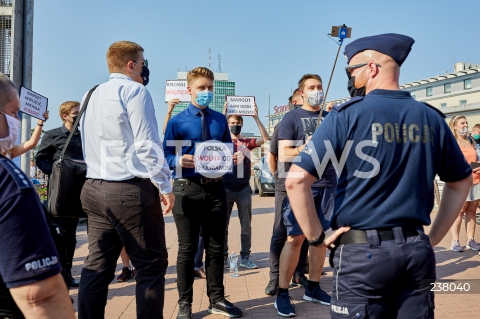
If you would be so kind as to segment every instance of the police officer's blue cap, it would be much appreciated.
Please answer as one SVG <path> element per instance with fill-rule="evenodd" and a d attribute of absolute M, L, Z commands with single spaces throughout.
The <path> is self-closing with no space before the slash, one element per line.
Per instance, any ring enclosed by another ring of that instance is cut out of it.
<path fill-rule="evenodd" d="M 360 38 L 347 45 L 344 52 L 347 63 L 349 63 L 352 57 L 358 53 L 367 50 L 374 50 L 390 56 L 400 67 L 407 57 L 415 41 L 410 37 L 404 35 L 392 33 L 378 35 Z"/>

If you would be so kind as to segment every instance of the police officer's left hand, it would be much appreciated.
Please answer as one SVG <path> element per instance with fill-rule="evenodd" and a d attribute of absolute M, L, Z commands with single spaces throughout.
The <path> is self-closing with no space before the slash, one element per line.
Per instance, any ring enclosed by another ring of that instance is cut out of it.
<path fill-rule="evenodd" d="M 343 226 L 345 227 L 341 227 L 338 229 L 332 234 L 327 238 L 325 240 L 323 244 L 317 247 L 325 247 L 330 250 L 332 249 L 332 245 L 339 237 L 341 235 L 344 233 L 345 233 L 350 230 L 350 227 L 349 227 Z"/>

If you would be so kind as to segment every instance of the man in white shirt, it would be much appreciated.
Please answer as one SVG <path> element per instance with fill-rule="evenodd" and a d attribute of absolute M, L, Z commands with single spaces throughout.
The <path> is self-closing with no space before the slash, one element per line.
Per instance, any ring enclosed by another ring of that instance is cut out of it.
<path fill-rule="evenodd" d="M 148 82 L 148 63 L 143 54 L 144 49 L 136 43 L 125 41 L 112 43 L 107 52 L 107 63 L 111 74 L 109 81 L 98 86 L 92 95 L 80 123 L 83 153 L 87 164 L 87 178 L 82 191 L 82 205 L 88 217 L 88 233 L 89 253 L 82 270 L 82 280 L 80 285 L 78 310 L 80 319 L 104 318 L 104 312 L 107 299 L 108 285 L 114 277 L 116 262 L 123 246 L 137 271 L 136 279 L 137 283 L 136 290 L 137 318 L 163 318 L 165 272 L 168 265 L 165 237 L 165 228 L 160 201 L 160 196 L 166 207 L 164 213 L 170 213 L 174 204 L 174 196 L 172 192 L 170 171 L 165 161 L 158 130 L 152 98 L 145 86 Z"/>

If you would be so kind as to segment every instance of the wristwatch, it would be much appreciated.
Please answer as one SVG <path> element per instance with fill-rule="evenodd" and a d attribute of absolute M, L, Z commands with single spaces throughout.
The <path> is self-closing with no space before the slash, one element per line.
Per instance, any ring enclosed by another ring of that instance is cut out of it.
<path fill-rule="evenodd" d="M 311 246 L 316 247 L 320 245 L 324 242 L 325 238 L 325 234 L 322 230 L 322 234 L 318 237 L 312 240 L 308 240 L 308 244 Z"/>

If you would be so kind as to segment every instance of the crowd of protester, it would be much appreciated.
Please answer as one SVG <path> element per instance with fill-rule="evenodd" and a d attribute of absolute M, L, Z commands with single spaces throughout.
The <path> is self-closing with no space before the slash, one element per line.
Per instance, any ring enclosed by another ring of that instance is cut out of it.
<path fill-rule="evenodd" d="M 235 204 L 240 222 L 240 268 L 259 268 L 250 256 L 252 244 L 252 191 L 250 184 L 253 150 L 270 140 L 268 163 L 275 180 L 275 208 L 269 254 L 270 278 L 264 294 L 275 296 L 274 310 L 283 317 L 296 316 L 295 308 L 288 291 L 291 285 L 304 287 L 304 300 L 329 306 L 332 318 L 340 318 L 347 313 L 368 314 L 371 318 L 433 318 L 433 295 L 424 292 L 424 287 L 412 289 L 407 282 L 398 283 L 400 294 L 382 292 L 388 283 L 399 279 L 424 277 L 435 279 L 433 249 L 450 228 L 452 236 L 451 250 L 464 251 L 459 239 L 461 224 L 465 219 L 468 249 L 480 250 L 475 240 L 475 216 L 480 200 L 480 168 L 472 165 L 480 160 L 480 124 L 475 125 L 470 136 L 467 120 L 463 115 L 452 117 L 448 127 L 441 115 L 429 106 L 416 101 L 397 87 L 400 67 L 410 51 L 414 39 L 401 35 L 389 34 L 359 39 L 346 47 L 347 72 L 352 99 L 341 105 L 328 104 L 324 111 L 324 84 L 318 74 L 304 74 L 289 100 L 290 110 L 275 128 L 271 138 L 259 119 L 257 104 L 253 118 L 262 136 L 248 139 L 241 134 L 245 117 L 227 114 L 227 103 L 222 114 L 210 108 L 214 89 L 214 72 L 201 66 L 187 73 L 187 89 L 192 101 L 185 110 L 172 117 L 172 110 L 181 100 L 170 100 L 163 128 L 165 139 L 161 142 L 152 98 L 147 88 L 150 74 L 143 47 L 127 40 L 113 43 L 106 52 L 110 79 L 95 88 L 83 113 L 81 109 L 87 95 L 80 101 L 66 101 L 58 107 L 63 126 L 44 133 L 31 165 L 30 178 L 37 177 L 37 167 L 48 177 L 63 150 L 66 158 L 87 164 L 86 180 L 81 193 L 82 207 L 87 216 L 88 253 L 78 282 L 71 274 L 79 218 L 52 217 L 45 213 L 34 188 L 10 160 L 34 148 L 39 142 L 44 121 L 39 120 L 30 140 L 17 145 L 19 100 L 13 82 L 0 73 L 0 230 L 2 234 L 0 261 L 0 317 L 24 318 L 75 318 L 67 288 L 78 287 L 78 318 L 104 319 L 108 287 L 114 278 L 118 258 L 122 260 L 122 271 L 115 279 L 120 282 L 136 279 L 136 312 L 138 318 L 163 318 L 165 275 L 168 263 L 163 214 L 172 213 L 178 233 L 177 277 L 178 301 L 177 319 L 192 319 L 193 285 L 194 277 L 205 279 L 210 313 L 240 318 L 244 311 L 225 298 L 224 269 L 229 266 L 228 225 Z M 232 145 L 232 170 L 226 174 L 206 175 L 199 172 L 195 144 L 215 141 Z M 352 283 L 373 280 L 373 270 L 383 266 L 375 258 L 389 255 L 393 264 L 405 251 L 425 251 L 421 258 L 410 255 L 404 258 L 421 267 L 403 272 L 391 270 L 371 291 Z M 422 142 L 410 136 L 410 142 L 390 143 L 381 123 L 395 123 L 406 117 L 419 128 L 431 126 Z M 355 140 L 356 154 L 362 153 L 363 142 L 381 139 L 376 159 L 384 166 L 375 172 L 374 151 L 369 151 L 373 172 L 352 155 L 337 163 L 321 160 L 325 154 L 340 159 L 348 142 Z M 436 174 L 446 181 L 442 204 L 428 237 L 422 227 L 429 224 L 433 200 L 433 181 Z M 419 177 L 401 170 L 412 161 L 425 168 L 422 193 L 411 195 L 411 188 Z M 337 283 L 332 290 L 320 284 L 328 249 L 332 249 L 330 261 Z M 63 236 L 66 254 L 60 257 L 47 225 L 51 222 L 58 226 Z M 381 189 L 388 176 L 399 183 L 396 189 Z M 397 107 L 386 112 L 378 107 L 391 99 Z M 337 230 L 326 239 L 325 232 L 330 228 Z M 390 157 L 399 153 L 396 167 Z M 396 192 L 397 200 L 392 200 L 388 191 Z M 302 173 L 305 178 L 295 178 L 293 173 Z M 80 127 L 73 129 L 78 115 Z M 357 254 L 358 250 L 367 257 L 362 259 Z M 66 146 L 70 132 L 74 136 Z M 418 214 L 411 208 L 418 204 Z"/>

